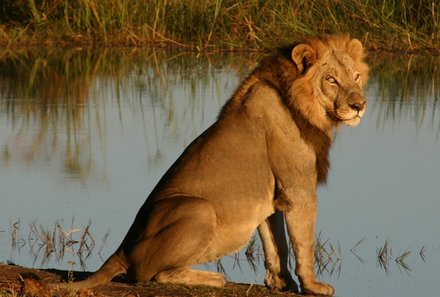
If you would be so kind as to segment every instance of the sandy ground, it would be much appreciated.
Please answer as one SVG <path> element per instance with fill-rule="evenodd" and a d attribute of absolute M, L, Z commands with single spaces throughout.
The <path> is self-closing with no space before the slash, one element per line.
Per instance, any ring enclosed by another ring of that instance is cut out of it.
<path fill-rule="evenodd" d="M 75 292 L 66 290 L 51 290 L 45 287 L 45 283 L 59 281 L 67 279 L 68 275 L 68 271 L 56 270 L 42 270 L 32 269 L 14 265 L 0 264 L 0 296 L 40 296 L 44 297 L 49 296 L 60 296 L 64 297 L 83 296 L 92 297 L 97 296 L 101 297 L 108 296 L 138 297 L 151 296 L 204 296 L 208 297 L 224 296 L 228 297 L 237 296 L 261 297 L 266 296 L 273 296 L 277 297 L 286 296 L 294 297 L 298 295 L 288 292 L 281 292 L 270 290 L 263 286 L 255 285 L 231 283 L 222 288 L 218 288 L 199 286 L 189 286 L 169 284 L 159 284 L 152 282 L 145 284 L 131 284 L 123 281 L 125 279 L 117 279 L 105 285 L 99 286 L 93 289 L 80 290 Z M 85 272 L 73 272 L 74 279 L 78 280 L 86 278 L 90 273 Z"/>

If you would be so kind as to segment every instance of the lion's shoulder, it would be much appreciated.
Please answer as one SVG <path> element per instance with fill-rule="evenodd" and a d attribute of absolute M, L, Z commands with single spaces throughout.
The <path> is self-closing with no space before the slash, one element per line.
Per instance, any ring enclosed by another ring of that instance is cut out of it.
<path fill-rule="evenodd" d="M 266 100 L 266 108 L 270 108 L 272 104 L 276 103 L 277 99 L 287 96 L 288 88 L 297 76 L 297 72 L 292 62 L 291 62 L 286 54 L 292 46 L 277 49 L 274 54 L 264 57 L 259 64 L 240 85 L 236 90 L 233 95 L 226 103 L 223 107 L 218 118 L 222 118 L 239 109 L 243 105 L 247 103 L 249 98 L 255 99 L 253 101 L 259 102 L 262 100 Z"/>

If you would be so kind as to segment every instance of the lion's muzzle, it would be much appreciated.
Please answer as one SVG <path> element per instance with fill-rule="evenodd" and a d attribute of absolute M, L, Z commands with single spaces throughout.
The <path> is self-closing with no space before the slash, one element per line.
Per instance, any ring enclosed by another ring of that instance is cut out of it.
<path fill-rule="evenodd" d="M 362 93 L 357 91 L 349 93 L 345 100 L 335 100 L 334 106 L 336 117 L 339 121 L 348 126 L 354 126 L 358 125 L 361 119 L 365 113 L 366 107 L 366 103 L 365 98 Z"/>
<path fill-rule="evenodd" d="M 358 113 L 358 114 L 364 111 L 365 111 L 366 101 L 365 102 L 365 97 L 357 92 L 353 93 L 351 93 L 348 98 L 348 105 L 350 109 Z"/>

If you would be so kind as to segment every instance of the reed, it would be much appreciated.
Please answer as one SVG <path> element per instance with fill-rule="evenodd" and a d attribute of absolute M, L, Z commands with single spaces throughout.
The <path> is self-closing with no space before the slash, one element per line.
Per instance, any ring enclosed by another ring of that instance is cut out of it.
<path fill-rule="evenodd" d="M 359 256 L 356 249 L 364 242 L 368 239 L 365 237 L 364 237 L 358 241 L 350 250 L 350 251 L 361 263 L 365 264 L 365 263 L 362 257 Z"/>
<path fill-rule="evenodd" d="M 392 249 L 388 240 L 386 240 L 383 246 L 379 246 L 376 250 L 377 256 L 377 260 L 378 266 L 382 268 L 386 273 L 388 275 L 390 272 L 389 267 L 390 261 L 392 254 Z"/>
<path fill-rule="evenodd" d="M 411 254 L 411 250 L 407 249 L 402 252 L 395 258 L 395 262 L 396 262 L 398 268 L 403 270 L 406 272 L 412 271 L 411 270 L 406 261 L 408 256 Z"/>
<path fill-rule="evenodd" d="M 101 247 L 98 248 L 95 239 L 91 231 L 92 222 L 90 219 L 87 224 L 79 228 L 74 225 L 78 225 L 73 218 L 69 227 L 61 220 L 57 220 L 53 226 L 47 227 L 32 221 L 22 227 L 19 219 L 10 222 L 9 230 L 11 251 L 18 251 L 26 247 L 34 258 L 34 265 L 37 260 L 41 259 L 40 265 L 45 266 L 53 261 L 66 263 L 69 272 L 68 277 L 72 277 L 71 273 L 78 264 L 81 269 L 86 269 L 86 260 L 98 254 L 104 262 L 100 254 L 110 235 L 109 229 L 101 239 Z M 314 263 L 317 275 L 340 276 L 342 269 L 343 256 L 347 251 L 343 249 L 339 242 L 324 237 L 321 230 L 316 236 L 314 249 L 315 259 Z M 243 273 L 241 263 L 245 261 L 257 275 L 259 267 L 263 264 L 264 256 L 258 236 L 254 234 L 247 246 L 240 252 L 220 258 L 213 262 L 215 269 L 228 277 L 228 273 L 238 268 Z M 408 273 L 412 271 L 407 260 L 415 260 L 411 256 L 414 252 L 409 248 L 402 250 L 394 257 L 393 253 L 394 249 L 388 239 L 382 244 L 376 247 L 376 259 L 377 267 L 383 270 L 387 275 L 391 275 L 394 265 L 399 271 Z M 357 249 L 367 241 L 365 236 L 355 243 L 349 251 L 363 264 L 367 265 L 368 261 L 364 261 L 357 253 Z M 289 266 L 291 270 L 295 270 L 293 250 L 289 245 Z M 418 252 L 422 262 L 426 262 L 426 248 L 424 244 Z M 233 259 L 232 265 L 224 265 L 223 260 L 227 258 Z M 28 233 L 27 240 L 23 235 Z"/>
<path fill-rule="evenodd" d="M 425 262 L 426 256 L 425 254 L 426 250 L 425 245 L 423 245 L 420 250 L 419 253 L 420 256 L 423 261 L 424 262 Z"/>
<path fill-rule="evenodd" d="M 333 243 L 328 239 L 323 240 L 323 236 L 321 230 L 317 235 L 315 239 L 315 248 L 314 246 L 315 262 L 316 272 L 319 277 L 325 273 L 332 276 L 335 272 L 339 276 L 341 272 L 343 258 L 341 248 L 339 242 Z"/>
<path fill-rule="evenodd" d="M 9 230 L 11 247 L 12 251 L 18 251 L 27 246 L 30 253 L 33 257 L 34 263 L 41 259 L 40 265 L 44 266 L 53 259 L 58 262 L 65 260 L 66 253 L 70 253 L 70 257 L 75 259 L 67 262 L 71 267 L 77 264 L 74 260 L 78 260 L 81 268 L 86 268 L 86 261 L 92 254 L 96 247 L 95 239 L 91 231 L 92 220 L 89 220 L 87 224 L 81 228 L 74 227 L 76 224 L 73 217 L 69 228 L 64 228 L 62 220 L 57 220 L 53 226 L 48 227 L 38 223 L 35 219 L 22 228 L 20 220 L 11 221 Z M 106 242 L 109 236 L 109 230 L 102 239 L 102 246 L 106 245 Z M 27 233 L 27 237 L 23 236 Z"/>
<path fill-rule="evenodd" d="M 260 264 L 260 258 L 261 254 L 258 237 L 257 237 L 255 233 L 254 235 L 249 242 L 244 253 L 246 257 L 247 262 L 254 272 L 256 272 L 259 264 Z"/>
<path fill-rule="evenodd" d="M 440 5 L 437 1 L 411 0 L 350 0 L 346 1 L 330 0 L 270 1 L 248 0 L 190 0 L 186 1 L 164 0 L 9 0 L 0 2 L 0 44 L 5 45 L 34 44 L 127 45 L 170 45 L 199 50 L 212 50 L 261 49 L 282 42 L 290 41 L 298 35 L 349 32 L 363 40 L 370 49 L 382 48 L 410 51 L 424 48 L 439 49 L 440 23 Z"/>

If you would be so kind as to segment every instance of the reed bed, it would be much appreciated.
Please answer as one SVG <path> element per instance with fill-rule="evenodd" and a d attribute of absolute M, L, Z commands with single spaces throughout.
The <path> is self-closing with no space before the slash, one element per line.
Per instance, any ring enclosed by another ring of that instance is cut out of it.
<path fill-rule="evenodd" d="M 195 50 L 259 50 L 290 41 L 300 35 L 349 32 L 354 36 L 361 38 L 369 49 L 386 49 L 408 51 L 414 51 L 422 49 L 439 49 L 440 23 L 440 5 L 439 1 L 413 0 L 350 0 L 346 1 L 334 0 L 267 1 L 253 0 L 140 0 L 136 1 L 124 0 L 6 0 L 0 2 L 0 45 L 4 46 L 45 44 L 127 46 L 159 45 L 174 46 Z"/>
<path fill-rule="evenodd" d="M 23 249 L 27 249 L 34 260 L 34 264 L 40 259 L 40 265 L 44 266 L 54 260 L 59 262 L 66 258 L 66 254 L 69 254 L 69 258 L 74 259 L 66 262 L 72 268 L 77 264 L 84 269 L 86 268 L 86 262 L 93 253 L 96 253 L 96 242 L 91 231 L 92 222 L 90 219 L 87 224 L 81 227 L 75 227 L 76 223 L 73 217 L 68 227 L 62 220 L 57 220 L 54 225 L 49 227 L 40 224 L 33 220 L 27 224 L 23 224 L 20 219 L 10 222 L 10 236 L 11 250 L 20 252 Z M 102 245 L 98 252 L 99 255 L 109 236 L 109 230 L 102 239 Z"/>
<path fill-rule="evenodd" d="M 86 261 L 93 257 L 99 256 L 103 262 L 107 256 L 102 257 L 101 252 L 110 235 L 108 230 L 101 240 L 101 247 L 97 249 L 97 243 L 91 230 L 92 220 L 88 221 L 86 225 L 78 226 L 73 217 L 70 224 L 59 220 L 49 227 L 39 224 L 34 220 L 25 225 L 19 220 L 10 221 L 9 232 L 11 251 L 18 251 L 27 250 L 34 257 L 34 265 L 39 259 L 42 266 L 55 262 L 65 262 L 69 270 L 73 270 L 77 264 L 83 269 L 87 268 Z M 368 261 L 363 260 L 357 251 L 358 247 L 364 249 L 371 248 L 371 243 L 367 243 L 368 239 L 364 237 L 359 240 L 348 250 L 343 248 L 339 242 L 324 237 L 321 231 L 316 235 L 314 251 L 315 259 L 314 263 L 317 275 L 341 276 L 343 258 L 352 255 L 365 266 Z M 412 271 L 408 263 L 408 259 L 420 258 L 423 264 L 426 260 L 426 248 L 424 244 L 420 249 L 418 255 L 414 255 L 413 250 L 409 248 L 396 252 L 388 238 L 383 244 L 377 245 L 375 254 L 377 267 L 389 276 L 396 267 L 399 271 L 408 273 Z M 219 259 L 213 263 L 217 271 L 226 275 L 237 268 L 242 271 L 242 263 L 246 263 L 256 274 L 258 269 L 264 262 L 263 246 L 255 233 L 246 247 L 240 252 Z M 292 271 L 295 267 L 295 261 L 292 247 L 289 243 L 289 266 Z M 223 260 L 227 258 L 232 259 L 233 264 L 225 266 Z"/>

